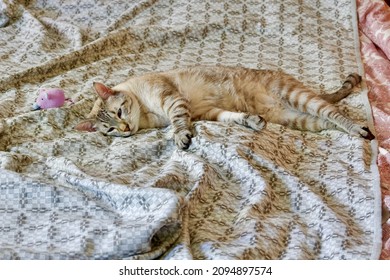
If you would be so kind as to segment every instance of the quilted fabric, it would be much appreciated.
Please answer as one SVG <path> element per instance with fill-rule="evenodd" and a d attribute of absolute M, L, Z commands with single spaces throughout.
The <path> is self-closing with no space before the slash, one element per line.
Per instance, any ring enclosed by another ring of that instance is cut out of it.
<path fill-rule="evenodd" d="M 64 0 L 57 3 L 53 1 L 6 1 L 1 12 L 10 20 L 0 30 L 0 138 L 0 259 L 7 259 L 349 259 L 378 258 L 380 246 L 380 198 L 378 172 L 375 162 L 376 141 L 371 142 L 336 131 L 313 133 L 290 130 L 270 123 L 265 130 L 258 132 L 236 125 L 201 121 L 194 123 L 195 137 L 188 151 L 177 150 L 171 138 L 170 128 L 144 130 L 129 138 L 109 138 L 96 133 L 79 133 L 72 128 L 91 110 L 95 96 L 92 89 L 92 81 L 101 81 L 114 85 L 133 75 L 197 64 L 215 65 L 219 64 L 283 70 L 295 76 L 320 94 L 336 90 L 349 73 L 362 71 L 358 48 L 355 4 L 349 0 L 329 1 L 188 1 L 181 0 L 109 1 L 89 0 L 83 1 Z M 364 83 L 361 88 L 338 105 L 345 115 L 373 127 Z M 40 87 L 61 87 L 75 103 L 56 109 L 30 111 Z"/>

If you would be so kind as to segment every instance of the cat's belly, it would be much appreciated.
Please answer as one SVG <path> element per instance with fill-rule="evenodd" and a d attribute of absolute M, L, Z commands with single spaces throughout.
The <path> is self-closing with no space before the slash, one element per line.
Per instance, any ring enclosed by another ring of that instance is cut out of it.
<path fill-rule="evenodd" d="M 278 113 L 282 107 L 280 100 L 275 99 L 275 97 L 271 95 L 265 94 L 261 94 L 263 95 L 257 95 L 256 97 L 255 104 L 252 105 L 250 109 L 250 113 L 254 114 L 258 114 L 260 115 L 267 120 L 268 119 L 269 119 L 274 115 Z"/>
<path fill-rule="evenodd" d="M 255 114 L 259 114 L 263 116 L 263 117 L 274 113 L 280 110 L 280 104 L 276 103 L 268 104 L 256 104 L 256 106 L 254 110 L 249 113 Z"/>
<path fill-rule="evenodd" d="M 279 121 L 275 121 L 280 119 L 283 110 L 278 106 L 272 108 L 268 108 L 258 114 L 261 116 L 268 122 L 279 123 Z"/>

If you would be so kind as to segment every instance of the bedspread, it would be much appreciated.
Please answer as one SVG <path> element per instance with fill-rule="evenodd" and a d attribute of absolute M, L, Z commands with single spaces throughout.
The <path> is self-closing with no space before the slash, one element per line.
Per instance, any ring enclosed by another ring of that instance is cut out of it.
<path fill-rule="evenodd" d="M 358 1 L 359 28 L 361 41 L 361 47 L 369 92 L 369 97 L 373 112 L 375 125 L 379 144 L 379 150 L 378 161 L 381 178 L 381 184 L 383 204 L 383 247 L 381 259 L 390 259 L 390 222 L 389 218 L 390 200 L 390 132 L 389 128 L 390 120 L 390 108 L 389 106 L 390 96 L 390 8 L 382 1 Z"/>
<path fill-rule="evenodd" d="M 144 130 L 128 138 L 110 138 L 97 133 L 81 133 L 72 128 L 91 110 L 95 97 L 91 86 L 95 80 L 114 85 L 133 75 L 192 65 L 234 65 L 287 71 L 320 94 L 336 90 L 348 74 L 354 72 L 364 74 L 360 56 L 355 2 L 350 0 L 330 1 L 222 1 L 146 0 L 140 1 L 64 0 L 57 4 L 52 1 L 2 1 L 0 8 L 5 23 L 0 34 L 0 259 L 377 259 L 380 253 L 381 241 L 379 176 L 376 161 L 377 141 L 369 141 L 333 130 L 316 133 L 296 131 L 272 123 L 259 133 L 234 124 L 200 121 L 194 123 L 195 136 L 188 151 L 177 150 L 171 138 L 170 127 Z M 374 131 L 365 82 L 338 105 L 344 114 L 368 126 Z M 60 108 L 32 111 L 31 107 L 41 87 L 61 87 L 74 102 Z"/>

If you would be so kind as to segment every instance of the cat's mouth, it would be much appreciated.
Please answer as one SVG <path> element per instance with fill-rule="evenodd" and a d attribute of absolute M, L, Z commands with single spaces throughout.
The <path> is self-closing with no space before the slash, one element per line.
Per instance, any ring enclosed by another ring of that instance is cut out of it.
<path fill-rule="evenodd" d="M 131 126 L 127 123 L 122 123 L 119 128 L 119 134 L 121 134 L 120 136 L 124 137 L 128 137 L 134 134 L 135 134 L 136 131 L 134 131 L 135 129 L 136 128 Z"/>
<path fill-rule="evenodd" d="M 103 132 L 103 133 L 105 136 L 124 137 L 128 137 L 136 133 L 136 129 L 135 127 L 131 127 L 129 124 L 125 123 L 121 123 L 119 126 L 115 127 L 111 127 L 107 132 Z"/>
<path fill-rule="evenodd" d="M 118 134 L 120 134 L 117 136 L 124 137 L 128 137 L 134 134 L 135 134 L 134 129 L 135 128 L 131 128 L 127 123 L 126 126 L 120 130 Z"/>

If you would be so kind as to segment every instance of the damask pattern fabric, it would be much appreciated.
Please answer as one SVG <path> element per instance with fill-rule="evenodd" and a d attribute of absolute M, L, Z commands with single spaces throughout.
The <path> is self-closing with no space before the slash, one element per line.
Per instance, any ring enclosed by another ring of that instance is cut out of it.
<path fill-rule="evenodd" d="M 388 47 L 390 40 L 390 7 L 383 1 L 377 1 L 361 0 L 357 1 L 358 7 L 358 13 L 362 58 L 364 63 L 370 102 L 372 108 L 375 127 L 377 131 L 377 136 L 379 148 L 378 159 L 378 163 L 380 175 L 383 205 L 382 218 L 382 238 L 383 244 L 380 259 L 390 259 L 390 160 L 390 133 L 389 129 L 390 117 L 390 108 L 389 104 L 390 90 L 390 51 Z"/>
<path fill-rule="evenodd" d="M 271 123 L 260 133 L 237 125 L 201 121 L 194 123 L 195 136 L 188 151 L 177 150 L 171 138 L 170 128 L 144 130 L 129 138 L 109 138 L 97 133 L 79 133 L 72 128 L 91 110 L 95 97 L 92 88 L 93 81 L 102 81 L 112 86 L 133 75 L 198 64 L 213 65 L 218 64 L 282 70 L 290 73 L 321 94 L 336 90 L 348 74 L 362 71 L 358 41 L 355 3 L 348 0 L 328 1 L 205 1 L 158 0 L 132 1 L 65 0 L 58 3 L 44 1 L 4 1 L 1 6 L 9 21 L 0 31 L 0 233 L 0 259 L 373 259 L 378 258 L 380 250 L 380 196 L 378 171 L 376 164 L 376 141 L 370 142 L 336 130 L 314 133 L 295 131 Z M 338 104 L 344 114 L 373 128 L 367 97 L 365 83 L 352 95 Z M 30 110 L 40 87 L 62 87 L 74 103 L 60 108 L 37 111 Z"/>

